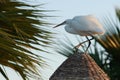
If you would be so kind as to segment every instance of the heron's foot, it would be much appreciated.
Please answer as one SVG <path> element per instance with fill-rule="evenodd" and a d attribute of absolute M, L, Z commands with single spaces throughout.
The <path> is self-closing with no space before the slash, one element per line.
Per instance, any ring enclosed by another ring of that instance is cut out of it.
<path fill-rule="evenodd" d="M 78 52 L 78 48 L 75 46 L 73 49 L 73 50 L 76 54 Z"/>
<path fill-rule="evenodd" d="M 74 52 L 77 53 L 79 49 L 80 46 L 84 47 L 81 43 L 79 44 L 73 48 Z"/>

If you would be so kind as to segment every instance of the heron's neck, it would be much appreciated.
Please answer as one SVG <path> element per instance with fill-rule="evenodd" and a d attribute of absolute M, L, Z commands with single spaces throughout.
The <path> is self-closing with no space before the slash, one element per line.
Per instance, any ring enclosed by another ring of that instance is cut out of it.
<path fill-rule="evenodd" d="M 73 19 L 67 19 L 66 22 L 66 24 L 70 24 L 72 20 Z"/>

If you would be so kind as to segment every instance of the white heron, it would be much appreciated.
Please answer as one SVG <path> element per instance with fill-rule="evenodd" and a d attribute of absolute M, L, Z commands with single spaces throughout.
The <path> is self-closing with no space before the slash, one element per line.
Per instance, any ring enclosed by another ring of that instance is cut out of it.
<path fill-rule="evenodd" d="M 83 43 L 88 42 L 89 42 L 88 46 L 85 52 L 87 52 L 88 48 L 90 47 L 91 41 L 92 39 L 93 41 L 93 36 L 99 34 L 99 35 L 103 35 L 105 32 L 104 28 L 103 27 L 97 19 L 92 15 L 87 15 L 85 16 L 76 16 L 72 19 L 68 19 L 61 23 L 53 27 L 54 28 L 55 28 L 62 25 L 66 25 L 65 28 L 65 29 L 68 33 L 75 34 L 82 36 L 84 36 L 88 39 L 87 40 L 81 43 L 80 43 L 76 46 L 75 47 L 77 50 Z M 91 40 L 90 38 L 89 40 L 88 36 L 92 36 Z"/>

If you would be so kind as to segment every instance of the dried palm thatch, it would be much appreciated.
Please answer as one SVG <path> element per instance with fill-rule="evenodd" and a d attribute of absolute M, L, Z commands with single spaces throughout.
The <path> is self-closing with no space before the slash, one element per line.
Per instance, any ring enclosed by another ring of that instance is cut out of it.
<path fill-rule="evenodd" d="M 50 78 L 49 80 L 110 80 L 106 73 L 101 69 L 89 55 L 90 54 L 81 53 L 77 52 L 79 53 L 76 53 L 72 55 L 64 62 L 63 63 L 54 73 Z"/>

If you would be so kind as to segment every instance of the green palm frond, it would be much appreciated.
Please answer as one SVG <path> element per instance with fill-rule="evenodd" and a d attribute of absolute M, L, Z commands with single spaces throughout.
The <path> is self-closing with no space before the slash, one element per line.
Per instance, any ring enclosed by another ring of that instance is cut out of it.
<path fill-rule="evenodd" d="M 53 48 L 55 49 L 55 51 L 62 55 L 66 57 L 68 57 L 74 53 L 73 47 L 74 48 L 73 44 L 69 39 L 68 37 L 64 37 L 66 38 L 61 40 L 59 39 L 58 39 L 55 41 L 56 43 Z M 59 46 L 58 47 L 58 45 L 59 45 Z"/>
<path fill-rule="evenodd" d="M 108 26 L 107 31 L 106 29 L 106 34 L 100 38 L 96 39 L 99 44 L 100 42 L 100 44 L 106 51 L 107 52 L 114 57 L 112 58 L 115 59 L 119 62 L 120 60 L 119 58 L 120 54 L 117 53 L 120 53 L 120 31 L 119 24 L 115 24 L 114 22 L 110 22 L 110 21 L 108 18 L 107 21 L 104 23 L 108 23 L 105 25 Z"/>
<path fill-rule="evenodd" d="M 0 0 L 0 4 L 1 2 L 2 4 L 7 2 L 7 0 Z"/>
<path fill-rule="evenodd" d="M 78 44 L 84 41 L 84 40 L 79 37 L 80 36 L 75 36 L 75 37 L 77 44 L 75 45 L 76 44 L 72 44 L 75 42 L 70 40 L 71 38 L 67 36 L 65 36 L 61 38 L 63 39 L 62 40 L 60 39 L 55 40 L 56 43 L 53 48 L 54 48 L 56 52 L 66 57 L 68 57 L 75 53 L 75 51 L 76 51 L 74 47 Z M 81 45 L 79 50 L 78 48 L 78 51 L 82 52 L 86 50 L 86 46 L 88 45 L 84 44 L 82 47 Z"/>
<path fill-rule="evenodd" d="M 103 19 L 105 20 L 104 23 L 107 28 L 106 30 L 106 34 L 103 36 L 99 38 L 96 38 L 96 40 L 104 49 L 108 54 L 106 59 L 102 59 L 105 60 L 109 61 L 109 62 L 108 64 L 102 63 L 107 67 L 102 66 L 103 69 L 108 73 L 111 78 L 111 80 L 119 80 L 120 78 L 120 68 L 119 70 L 120 64 L 120 57 L 119 59 L 120 55 L 120 9 L 118 8 L 116 8 L 116 14 L 117 18 L 116 21 L 117 21 L 116 23 L 113 19 L 106 17 L 108 18 Z"/>
<path fill-rule="evenodd" d="M 39 71 L 38 66 L 40 67 L 44 65 L 45 65 L 45 63 L 40 55 L 34 54 L 34 52 L 32 52 L 32 49 L 42 51 L 46 51 L 41 48 L 36 47 L 33 45 L 37 45 L 46 47 L 47 45 L 48 44 L 52 42 L 50 40 L 51 36 L 51 32 L 45 27 L 43 27 L 48 25 L 48 23 L 42 20 L 46 19 L 48 16 L 44 14 L 43 13 L 43 12 L 47 12 L 47 10 L 40 10 L 37 8 L 38 6 L 26 4 L 27 3 L 16 1 L 18 0 L 5 0 L 5 2 L 0 1 L 0 64 L 5 67 L 9 67 L 18 72 L 23 79 L 26 80 L 30 78 L 37 78 L 35 77 L 41 78 Z M 0 70 L 0 71 L 6 80 L 9 80 L 5 72 L 1 67 Z"/>

